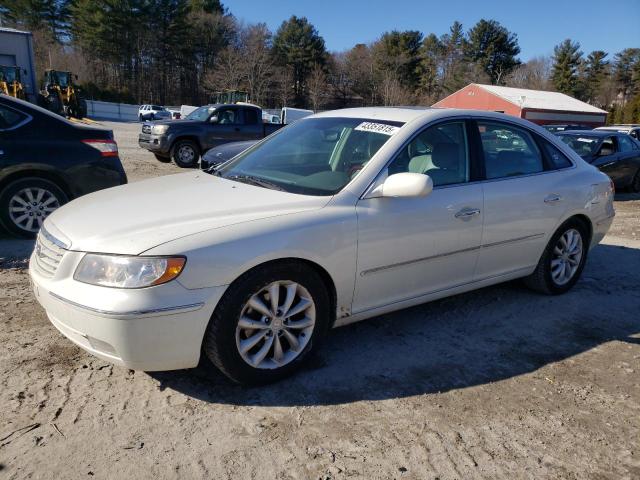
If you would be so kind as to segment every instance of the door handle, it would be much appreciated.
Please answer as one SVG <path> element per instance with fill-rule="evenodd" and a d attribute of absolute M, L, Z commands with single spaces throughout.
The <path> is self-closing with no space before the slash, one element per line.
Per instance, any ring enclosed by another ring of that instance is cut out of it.
<path fill-rule="evenodd" d="M 562 196 L 556 194 L 552 194 L 545 197 L 544 202 L 549 204 L 550 203 L 554 203 L 558 202 L 562 200 Z"/>
<path fill-rule="evenodd" d="M 455 213 L 455 218 L 461 219 L 464 220 L 468 219 L 480 214 L 480 209 L 477 209 L 465 208 Z"/>

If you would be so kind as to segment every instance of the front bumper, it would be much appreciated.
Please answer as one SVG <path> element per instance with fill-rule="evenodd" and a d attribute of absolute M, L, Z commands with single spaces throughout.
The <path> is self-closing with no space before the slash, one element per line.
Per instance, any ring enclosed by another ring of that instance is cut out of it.
<path fill-rule="evenodd" d="M 145 133 L 140 133 L 139 135 L 138 142 L 139 146 L 155 153 L 169 154 L 170 147 L 169 138 L 164 135 L 157 135 Z"/>
<path fill-rule="evenodd" d="M 41 272 L 34 260 L 35 251 L 31 258 L 29 270 L 35 297 L 45 310 L 52 324 L 64 335 L 83 349 L 102 359 L 128 368 L 148 371 L 171 370 L 195 367 L 199 361 L 204 334 L 211 315 L 226 287 L 217 287 L 189 290 L 176 281 L 150 288 L 125 290 L 87 285 L 72 279 L 73 272 L 84 253 L 69 251 L 64 256 L 55 274 L 49 278 Z"/>

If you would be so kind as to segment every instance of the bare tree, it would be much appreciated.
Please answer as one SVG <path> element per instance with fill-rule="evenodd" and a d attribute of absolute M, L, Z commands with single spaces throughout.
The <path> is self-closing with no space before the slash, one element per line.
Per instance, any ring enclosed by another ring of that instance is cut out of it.
<path fill-rule="evenodd" d="M 551 88 L 550 79 L 552 60 L 548 57 L 541 56 L 534 58 L 519 66 L 511 73 L 506 77 L 505 82 L 507 86 L 539 90 L 548 90 Z"/>
<path fill-rule="evenodd" d="M 321 65 L 315 64 L 307 80 L 307 88 L 309 100 L 314 111 L 318 111 L 324 105 L 327 103 L 328 89 L 328 79 Z"/>
<path fill-rule="evenodd" d="M 261 104 L 266 101 L 266 96 L 274 69 L 273 58 L 270 51 L 271 45 L 271 33 L 263 22 L 259 24 L 252 25 L 242 31 L 241 36 L 242 50 L 243 52 L 241 61 L 244 68 L 244 77 L 249 95 L 250 99 L 257 104 Z"/>
<path fill-rule="evenodd" d="M 222 90 L 233 90 L 240 89 L 245 75 L 241 52 L 237 48 L 231 47 L 227 47 L 218 57 L 216 62 L 214 68 L 205 75 L 204 84 L 205 89 L 211 92 Z"/>
<path fill-rule="evenodd" d="M 293 69 L 287 66 L 277 67 L 274 76 L 274 93 L 279 102 L 282 107 L 288 106 L 294 96 L 294 80 Z"/>
<path fill-rule="evenodd" d="M 380 93 L 384 106 L 395 106 L 405 104 L 410 104 L 412 99 L 410 94 L 401 84 L 395 72 L 388 70 L 381 72 Z"/>

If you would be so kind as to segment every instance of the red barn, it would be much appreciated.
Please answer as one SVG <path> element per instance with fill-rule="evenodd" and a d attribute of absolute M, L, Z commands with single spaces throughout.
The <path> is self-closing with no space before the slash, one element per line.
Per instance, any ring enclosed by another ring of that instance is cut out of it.
<path fill-rule="evenodd" d="M 594 128 L 605 124 L 607 112 L 603 110 L 569 96 L 558 92 L 542 91 L 481 84 L 470 84 L 433 105 L 435 107 L 497 111 L 529 120 L 539 125 L 552 124 L 577 124 L 590 126 Z"/>

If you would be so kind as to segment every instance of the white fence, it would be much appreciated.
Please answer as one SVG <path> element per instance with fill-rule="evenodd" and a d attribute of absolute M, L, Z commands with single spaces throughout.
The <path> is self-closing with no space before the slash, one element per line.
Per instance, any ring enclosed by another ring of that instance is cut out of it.
<path fill-rule="evenodd" d="M 115 103 L 99 101 L 87 100 L 87 116 L 102 119 L 125 121 L 134 121 L 138 120 L 138 105 Z"/>

